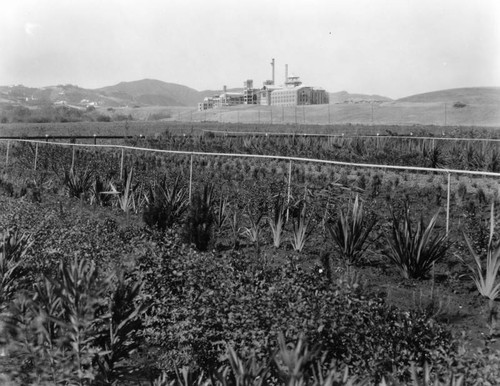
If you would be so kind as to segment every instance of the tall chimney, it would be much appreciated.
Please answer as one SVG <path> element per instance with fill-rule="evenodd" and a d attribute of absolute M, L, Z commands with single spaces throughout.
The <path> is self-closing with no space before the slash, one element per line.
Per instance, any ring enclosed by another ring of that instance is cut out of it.
<path fill-rule="evenodd" d="M 285 64 L 285 85 L 288 81 L 288 64 Z"/>
<path fill-rule="evenodd" d="M 275 83 L 275 59 L 273 58 L 271 63 L 272 69 L 272 85 L 276 84 Z"/>
<path fill-rule="evenodd" d="M 226 94 L 227 92 L 227 87 L 225 84 L 223 87 L 223 93 Z"/>

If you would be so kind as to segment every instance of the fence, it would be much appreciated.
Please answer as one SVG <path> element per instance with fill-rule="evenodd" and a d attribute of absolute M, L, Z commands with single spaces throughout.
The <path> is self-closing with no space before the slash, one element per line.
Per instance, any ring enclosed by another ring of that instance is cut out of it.
<path fill-rule="evenodd" d="M 281 160 L 289 162 L 288 173 L 288 198 L 290 198 L 291 181 L 292 171 L 292 162 L 313 163 L 350 167 L 393 170 L 402 171 L 424 172 L 441 173 L 447 175 L 446 227 L 446 232 L 449 232 L 451 185 L 451 174 L 461 174 L 486 177 L 500 177 L 500 173 L 489 172 L 451 169 L 441 169 L 422 167 L 417 167 L 390 165 L 354 163 L 339 161 L 272 155 L 243 154 L 233 153 L 220 153 L 188 151 L 165 150 L 119 145 L 91 144 L 81 144 L 54 142 L 31 140 L 1 140 L 6 143 L 5 166 L 8 167 L 9 163 L 10 142 L 22 142 L 35 144 L 35 155 L 33 169 L 37 170 L 38 150 L 40 144 L 48 145 L 73 147 L 72 158 L 72 167 L 74 166 L 75 158 L 75 153 L 74 149 L 77 147 L 94 148 L 104 148 L 121 150 L 120 172 L 120 176 L 123 177 L 123 171 L 125 152 L 127 150 L 142 152 L 150 152 L 166 154 L 189 155 L 190 159 L 189 184 L 189 200 L 191 200 L 192 191 L 193 165 L 193 158 L 196 156 L 204 156 L 227 157 Z"/>

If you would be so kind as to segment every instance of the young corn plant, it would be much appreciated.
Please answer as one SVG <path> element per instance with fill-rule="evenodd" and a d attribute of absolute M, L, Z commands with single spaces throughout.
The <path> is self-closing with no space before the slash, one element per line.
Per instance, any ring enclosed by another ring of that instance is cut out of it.
<path fill-rule="evenodd" d="M 360 200 L 357 194 L 354 203 L 346 212 L 339 210 L 337 221 L 333 224 L 327 227 L 328 234 L 337 246 L 340 252 L 342 258 L 348 266 L 358 264 L 366 250 L 369 246 L 368 237 L 376 223 L 376 219 L 368 220 L 364 211 L 363 204 Z"/>
<path fill-rule="evenodd" d="M 291 244 L 294 251 L 301 252 L 305 245 L 306 241 L 312 230 L 310 223 L 311 218 L 307 216 L 307 210 L 306 212 L 307 205 L 305 200 L 300 200 L 296 205 L 296 215 L 292 217 L 292 237 Z"/>
<path fill-rule="evenodd" d="M 394 212 L 391 213 L 392 217 L 391 237 L 385 236 L 389 247 L 384 253 L 395 266 L 403 278 L 423 278 L 427 276 L 435 263 L 443 259 L 450 246 L 447 235 L 436 233 L 435 228 L 439 212 L 435 214 L 426 226 L 422 217 L 414 230 L 410 217 L 409 208 L 405 203 L 402 223 L 398 218 Z"/>
<path fill-rule="evenodd" d="M 273 244 L 275 248 L 279 248 L 281 244 L 282 240 L 283 231 L 285 224 L 287 209 L 286 199 L 279 193 L 275 198 L 273 212 L 271 217 L 268 217 L 268 221 L 272 232 Z"/>

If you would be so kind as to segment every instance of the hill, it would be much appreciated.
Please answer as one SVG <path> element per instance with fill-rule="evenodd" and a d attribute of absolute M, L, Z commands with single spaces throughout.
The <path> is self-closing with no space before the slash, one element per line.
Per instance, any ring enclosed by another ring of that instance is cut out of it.
<path fill-rule="evenodd" d="M 500 87 L 473 87 L 471 88 L 461 88 L 442 90 L 419 94 L 399 99 L 396 102 L 423 103 L 452 103 L 460 102 L 465 104 L 484 105 L 500 105 Z"/>
<path fill-rule="evenodd" d="M 369 103 L 376 102 L 376 103 L 392 101 L 392 99 L 390 98 L 378 95 L 356 94 L 349 93 L 346 91 L 339 91 L 341 92 L 329 93 L 330 101 L 331 104 L 342 103 Z"/>
<path fill-rule="evenodd" d="M 128 82 L 122 82 L 116 85 L 93 90 L 95 92 L 107 97 L 132 103 L 143 105 L 174 106 L 195 106 L 200 100 L 200 92 L 189 87 L 173 83 L 169 83 L 151 79 Z"/>

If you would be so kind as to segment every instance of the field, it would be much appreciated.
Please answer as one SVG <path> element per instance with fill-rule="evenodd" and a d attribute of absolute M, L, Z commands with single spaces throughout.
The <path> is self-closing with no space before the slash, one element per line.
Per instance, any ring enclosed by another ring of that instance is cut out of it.
<path fill-rule="evenodd" d="M 0 203 L 0 226 L 4 233 L 0 290 L 4 321 L 4 377 L 18 384 L 69 382 L 88 384 L 170 384 L 199 385 L 213 376 L 221 384 L 293 383 L 355 385 L 370 384 L 417 385 L 412 377 L 425 381 L 425 368 L 439 385 L 499 384 L 500 357 L 497 292 L 493 288 L 498 269 L 489 273 L 490 286 L 474 284 L 474 254 L 498 259 L 497 231 L 490 226 L 498 219 L 500 157 L 499 142 L 481 140 L 497 137 L 493 128 L 372 125 L 313 126 L 198 123 L 127 123 L 127 130 L 143 132 L 146 137 L 100 141 L 134 147 L 192 152 L 261 155 L 270 158 L 258 158 L 159 153 L 111 148 L 73 148 L 54 145 L 10 142 L 8 166 L 6 142 L 0 142 Z M 129 136 L 122 123 L 91 125 L 27 125 L 24 132 L 16 126 L 2 125 L 2 135 L 106 135 Z M 369 168 L 281 159 L 276 156 L 381 165 Z M 237 130 L 267 133 L 271 135 L 224 135 Z M 408 170 L 386 170 L 382 165 L 401 165 Z M 464 171 L 488 171 L 492 176 L 475 176 Z M 474 136 L 474 141 L 456 141 L 448 138 Z M 341 134 L 328 138 L 300 134 Z M 428 171 L 410 172 L 410 167 L 425 167 Z M 411 134 L 429 139 L 396 137 Z M 289 136 L 272 136 L 282 132 L 297 133 Z M 442 170 L 464 170 L 450 175 Z M 377 138 L 376 132 L 394 136 Z M 376 135 L 364 138 L 353 134 Z"/>

